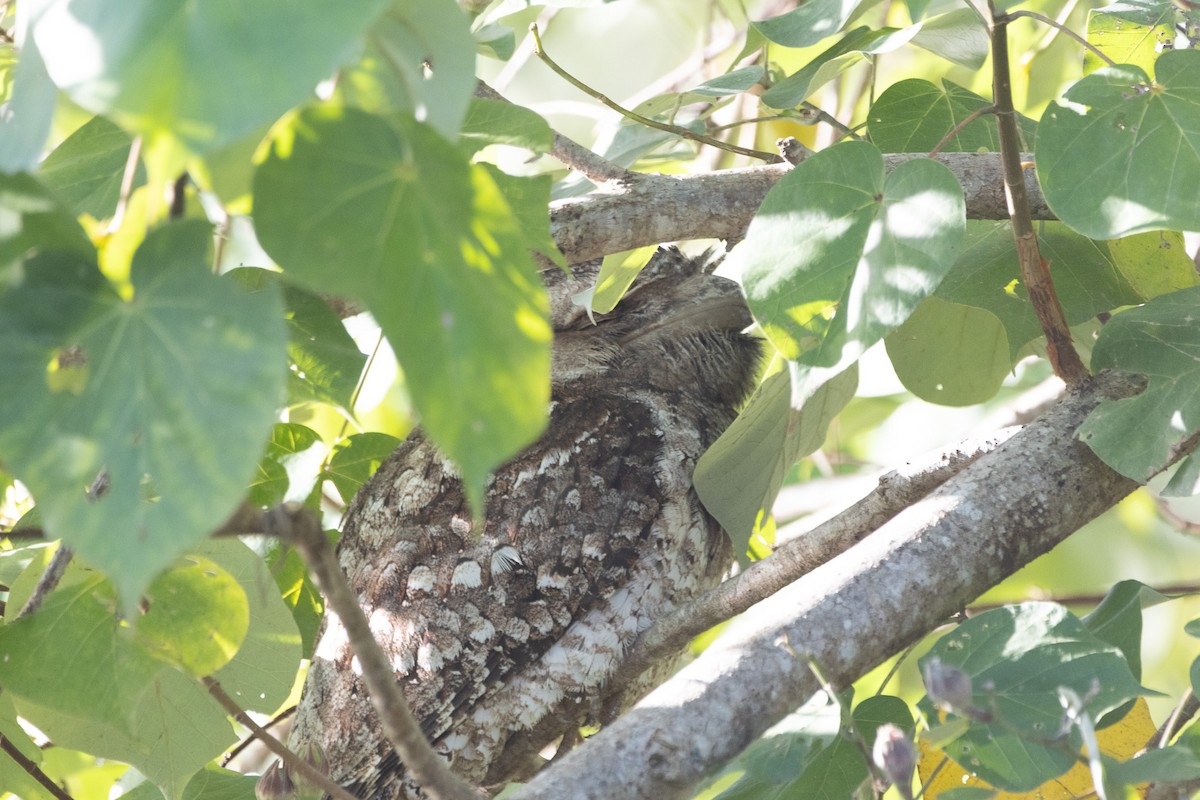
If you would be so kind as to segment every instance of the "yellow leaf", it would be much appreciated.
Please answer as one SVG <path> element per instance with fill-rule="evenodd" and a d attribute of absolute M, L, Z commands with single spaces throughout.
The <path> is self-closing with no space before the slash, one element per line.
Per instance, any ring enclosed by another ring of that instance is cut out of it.
<path fill-rule="evenodd" d="M 1104 754 L 1120 761 L 1126 761 L 1145 745 L 1155 730 L 1145 699 L 1139 697 L 1129 712 L 1118 722 L 1098 732 L 1099 745 Z M 940 793 L 963 786 L 988 787 L 985 782 L 967 773 L 940 750 L 931 746 L 922 738 L 919 742 L 921 756 L 918 766 L 918 775 L 923 782 L 945 759 L 945 764 L 933 779 L 924 796 L 931 800 L 936 800 Z M 1094 796 L 1091 777 L 1086 763 L 1081 762 L 1066 773 L 1026 793 L 998 792 L 994 800 L 1075 800 L 1081 797 Z"/>

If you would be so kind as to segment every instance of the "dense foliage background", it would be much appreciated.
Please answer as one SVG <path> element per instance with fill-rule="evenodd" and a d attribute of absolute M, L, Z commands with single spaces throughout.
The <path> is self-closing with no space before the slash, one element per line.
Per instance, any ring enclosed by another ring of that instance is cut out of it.
<path fill-rule="evenodd" d="M 1190 232 L 1200 228 L 1200 16 L 1192 3 L 1163 0 L 1037 0 L 989 7 L 961 0 L 759 2 L 585 1 L 349 0 L 302 9 L 282 0 L 221 4 L 165 0 L 18 0 L 0 5 L 0 598 L 0 797 L 249 798 L 256 779 L 228 768 L 229 753 L 248 735 L 211 696 L 211 681 L 263 721 L 294 706 L 323 606 L 297 554 L 267 536 L 213 536 L 238 508 L 302 502 L 333 528 L 355 490 L 417 420 L 458 465 L 476 503 L 489 471 L 536 438 L 546 422 L 550 333 L 538 270 L 584 257 L 609 256 L 591 303 L 610 308 L 657 242 L 707 233 L 741 239 L 722 269 L 741 280 L 761 331 L 778 353 L 741 419 L 701 463 L 695 482 L 748 560 L 872 488 L 879 470 L 1027 416 L 1059 388 L 997 183 L 996 46 L 1008 35 L 998 74 L 1008 76 L 1033 200 L 1032 226 L 1083 363 L 1149 376 L 1140 396 L 1100 404 L 1080 435 L 1113 470 L 1156 489 L 1139 491 L 979 602 L 1062 599 L 1011 605 L 978 615 L 846 687 L 816 697 L 730 764 L 711 763 L 697 797 L 871 796 L 889 783 L 865 755 L 885 721 L 918 739 L 927 796 L 986 797 L 996 789 L 1042 797 L 1119 796 L 1146 782 L 1200 780 L 1193 702 L 1159 748 L 1131 760 L 1199 680 L 1194 602 L 1165 599 L 1196 584 L 1195 502 L 1199 460 L 1188 455 L 1200 423 L 1200 285 Z M 816 150 L 796 167 L 765 167 L 786 135 Z M 266 763 L 253 749 L 231 765 L 256 774 Z M 678 181 L 639 181 L 624 170 L 680 176 Z M 630 218 L 604 210 L 607 200 L 629 200 Z M 717 186 L 708 174 L 757 165 Z M 1054 505 L 1056 486 L 1044 486 L 1036 504 Z M 935 148 L 962 160 L 921 158 Z"/>

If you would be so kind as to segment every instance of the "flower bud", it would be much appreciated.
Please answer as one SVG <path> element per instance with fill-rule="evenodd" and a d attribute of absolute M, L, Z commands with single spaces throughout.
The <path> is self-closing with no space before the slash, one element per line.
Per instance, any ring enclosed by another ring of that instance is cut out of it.
<path fill-rule="evenodd" d="M 916 748 L 902 729 L 890 723 L 886 723 L 878 727 L 872 753 L 873 760 L 904 798 L 912 797 L 911 786 L 917 758 Z"/>
<path fill-rule="evenodd" d="M 255 786 L 255 793 L 258 800 L 296 800 L 297 796 L 296 788 L 282 762 L 277 758 L 259 778 Z"/>
<path fill-rule="evenodd" d="M 930 699 L 942 709 L 965 715 L 971 713 L 973 689 L 970 676 L 957 667 L 943 664 L 938 657 L 932 657 L 924 664 L 924 684 Z"/>
<path fill-rule="evenodd" d="M 323 775 L 328 776 L 329 772 L 327 756 L 319 744 L 309 741 L 299 753 L 302 759 Z M 315 784 L 302 774 L 297 774 L 293 780 L 300 799 L 314 798 L 318 800 L 323 797 L 325 793 L 323 788 Z"/>

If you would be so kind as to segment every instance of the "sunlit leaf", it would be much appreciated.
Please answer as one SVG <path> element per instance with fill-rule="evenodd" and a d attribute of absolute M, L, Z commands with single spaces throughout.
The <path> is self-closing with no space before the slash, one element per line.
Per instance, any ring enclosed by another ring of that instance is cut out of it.
<path fill-rule="evenodd" d="M 1169 0 L 1120 0 L 1104 7 L 1092 9 L 1088 12 L 1086 31 L 1087 40 L 1117 63 L 1135 65 L 1147 71 L 1151 70 L 1155 61 L 1164 48 L 1172 46 L 1175 35 L 1175 21 L 1178 7 Z M 1085 71 L 1090 72 L 1106 64 L 1089 50 L 1084 53 Z"/>
<path fill-rule="evenodd" d="M 370 432 L 351 436 L 338 443 L 334 448 L 327 472 L 328 476 L 345 502 L 349 503 L 362 485 L 378 468 L 384 459 L 393 452 L 400 443 L 394 436 L 376 432 Z"/>
<path fill-rule="evenodd" d="M 197 556 L 188 556 L 178 565 L 157 577 L 147 590 L 145 612 L 137 619 L 136 630 L 140 642 L 156 655 L 199 677 L 212 674 L 231 660 L 245 639 L 249 626 L 249 609 L 245 592 L 233 577 L 211 560 Z"/>
<path fill-rule="evenodd" d="M 539 435 L 546 422 L 550 339 L 546 300 L 517 223 L 491 177 L 482 167 L 472 165 L 429 128 L 401 115 L 392 124 L 358 110 L 326 107 L 306 109 L 276 133 L 270 153 L 255 177 L 255 221 L 261 243 L 290 276 L 320 291 L 357 296 L 367 303 L 396 352 L 424 428 L 460 469 L 474 508 L 479 509 L 485 474 Z"/>
<path fill-rule="evenodd" d="M 0 297 L 0 370 L 7 378 L 7 391 L 0 395 L 0 454 L 38 500 L 45 526 L 113 579 L 128 612 L 154 575 L 218 527 L 242 499 L 283 390 L 283 329 L 278 295 L 270 291 L 249 295 L 209 272 L 210 227 L 204 223 L 175 223 L 149 235 L 133 259 L 131 300 L 118 297 L 91 266 L 55 252 L 28 260 L 24 284 Z"/>
<path fill-rule="evenodd" d="M 1053 105 L 1043 116 L 1035 149 L 1038 174 L 1047 203 L 1058 218 L 1091 239 L 1111 239 L 1142 231 L 1165 229 L 1200 230 L 1200 194 L 1193 190 L 1200 178 L 1200 50 L 1171 50 L 1157 60 L 1153 82 L 1139 66 L 1120 65 L 1102 68 L 1075 83 L 1063 96 L 1068 104 Z"/>
<path fill-rule="evenodd" d="M 950 170 L 935 161 L 920 158 L 903 164 L 885 177 L 880 151 L 863 142 L 847 142 L 817 153 L 788 173 L 768 194 L 742 242 L 729 256 L 741 269 L 750 308 L 772 342 L 785 357 L 818 367 L 842 369 L 906 319 L 918 303 L 934 290 L 953 264 L 963 235 L 965 212 L 962 191 Z"/>
<path fill-rule="evenodd" d="M 48 155 L 38 169 L 39 177 L 61 197 L 76 215 L 88 214 L 100 220 L 112 215 L 116 207 L 133 140 L 131 136 L 103 117 L 97 116 L 79 128 Z M 145 183 L 145 170 L 140 161 L 135 166 L 131 189 L 136 189 Z"/>
<path fill-rule="evenodd" d="M 889 86 L 875 101 L 868 116 L 868 128 L 872 141 L 886 152 L 929 152 L 941 142 L 943 138 L 972 114 L 991 105 L 990 101 L 948 80 L 943 80 L 941 87 L 922 79 L 907 79 Z M 943 144 L 942 150 L 950 152 L 1000 151 L 995 119 L 990 115 L 983 115 L 969 123 Z M 1022 131 L 1031 145 L 1036 125 L 1025 116 L 1019 116 Z"/>
<path fill-rule="evenodd" d="M 132 129 L 149 134 L 175 137 L 191 150 L 200 151 L 226 144 L 270 121 L 311 94 L 316 84 L 349 58 L 365 28 L 386 6 L 385 0 L 345 0 L 317 15 L 299 13 L 289 0 L 261 0 L 248 4 L 210 3 L 194 4 L 185 0 L 124 0 L 117 14 L 108 0 L 47 0 L 37 14 L 32 31 L 52 80 L 78 104 L 96 113 L 109 114 Z"/>
<path fill-rule="evenodd" d="M 448 139 L 456 136 L 475 87 L 475 45 L 466 16 L 456 3 L 438 0 L 383 0 L 388 11 L 369 28 L 360 60 L 353 66 L 340 72 L 334 99 L 373 112 L 407 112 L 422 119 Z"/>

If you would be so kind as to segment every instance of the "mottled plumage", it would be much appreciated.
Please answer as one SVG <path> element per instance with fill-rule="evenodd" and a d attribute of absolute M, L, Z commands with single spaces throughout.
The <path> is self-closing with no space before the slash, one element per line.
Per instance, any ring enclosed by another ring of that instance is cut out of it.
<path fill-rule="evenodd" d="M 614 312 L 591 319 L 569 297 L 595 277 L 595 265 L 547 275 L 555 332 L 551 418 L 541 440 L 497 470 L 488 487 L 483 530 L 473 530 L 460 481 L 431 443 L 418 432 L 403 443 L 360 491 L 348 510 L 338 555 L 425 733 L 468 781 L 488 785 L 527 776 L 539 748 L 585 723 L 609 717 L 649 686 L 609 686 L 626 648 L 653 620 L 717 583 L 729 562 L 729 546 L 717 523 L 701 508 L 690 483 L 696 460 L 728 425 L 750 386 L 759 355 L 758 341 L 740 332 L 751 320 L 735 284 L 707 274 L 705 263 L 661 249 Z M 333 778 L 369 799 L 418 797 L 382 736 L 336 617 L 324 625 L 297 718 L 292 742 L 319 741 L 328 756 Z"/>

